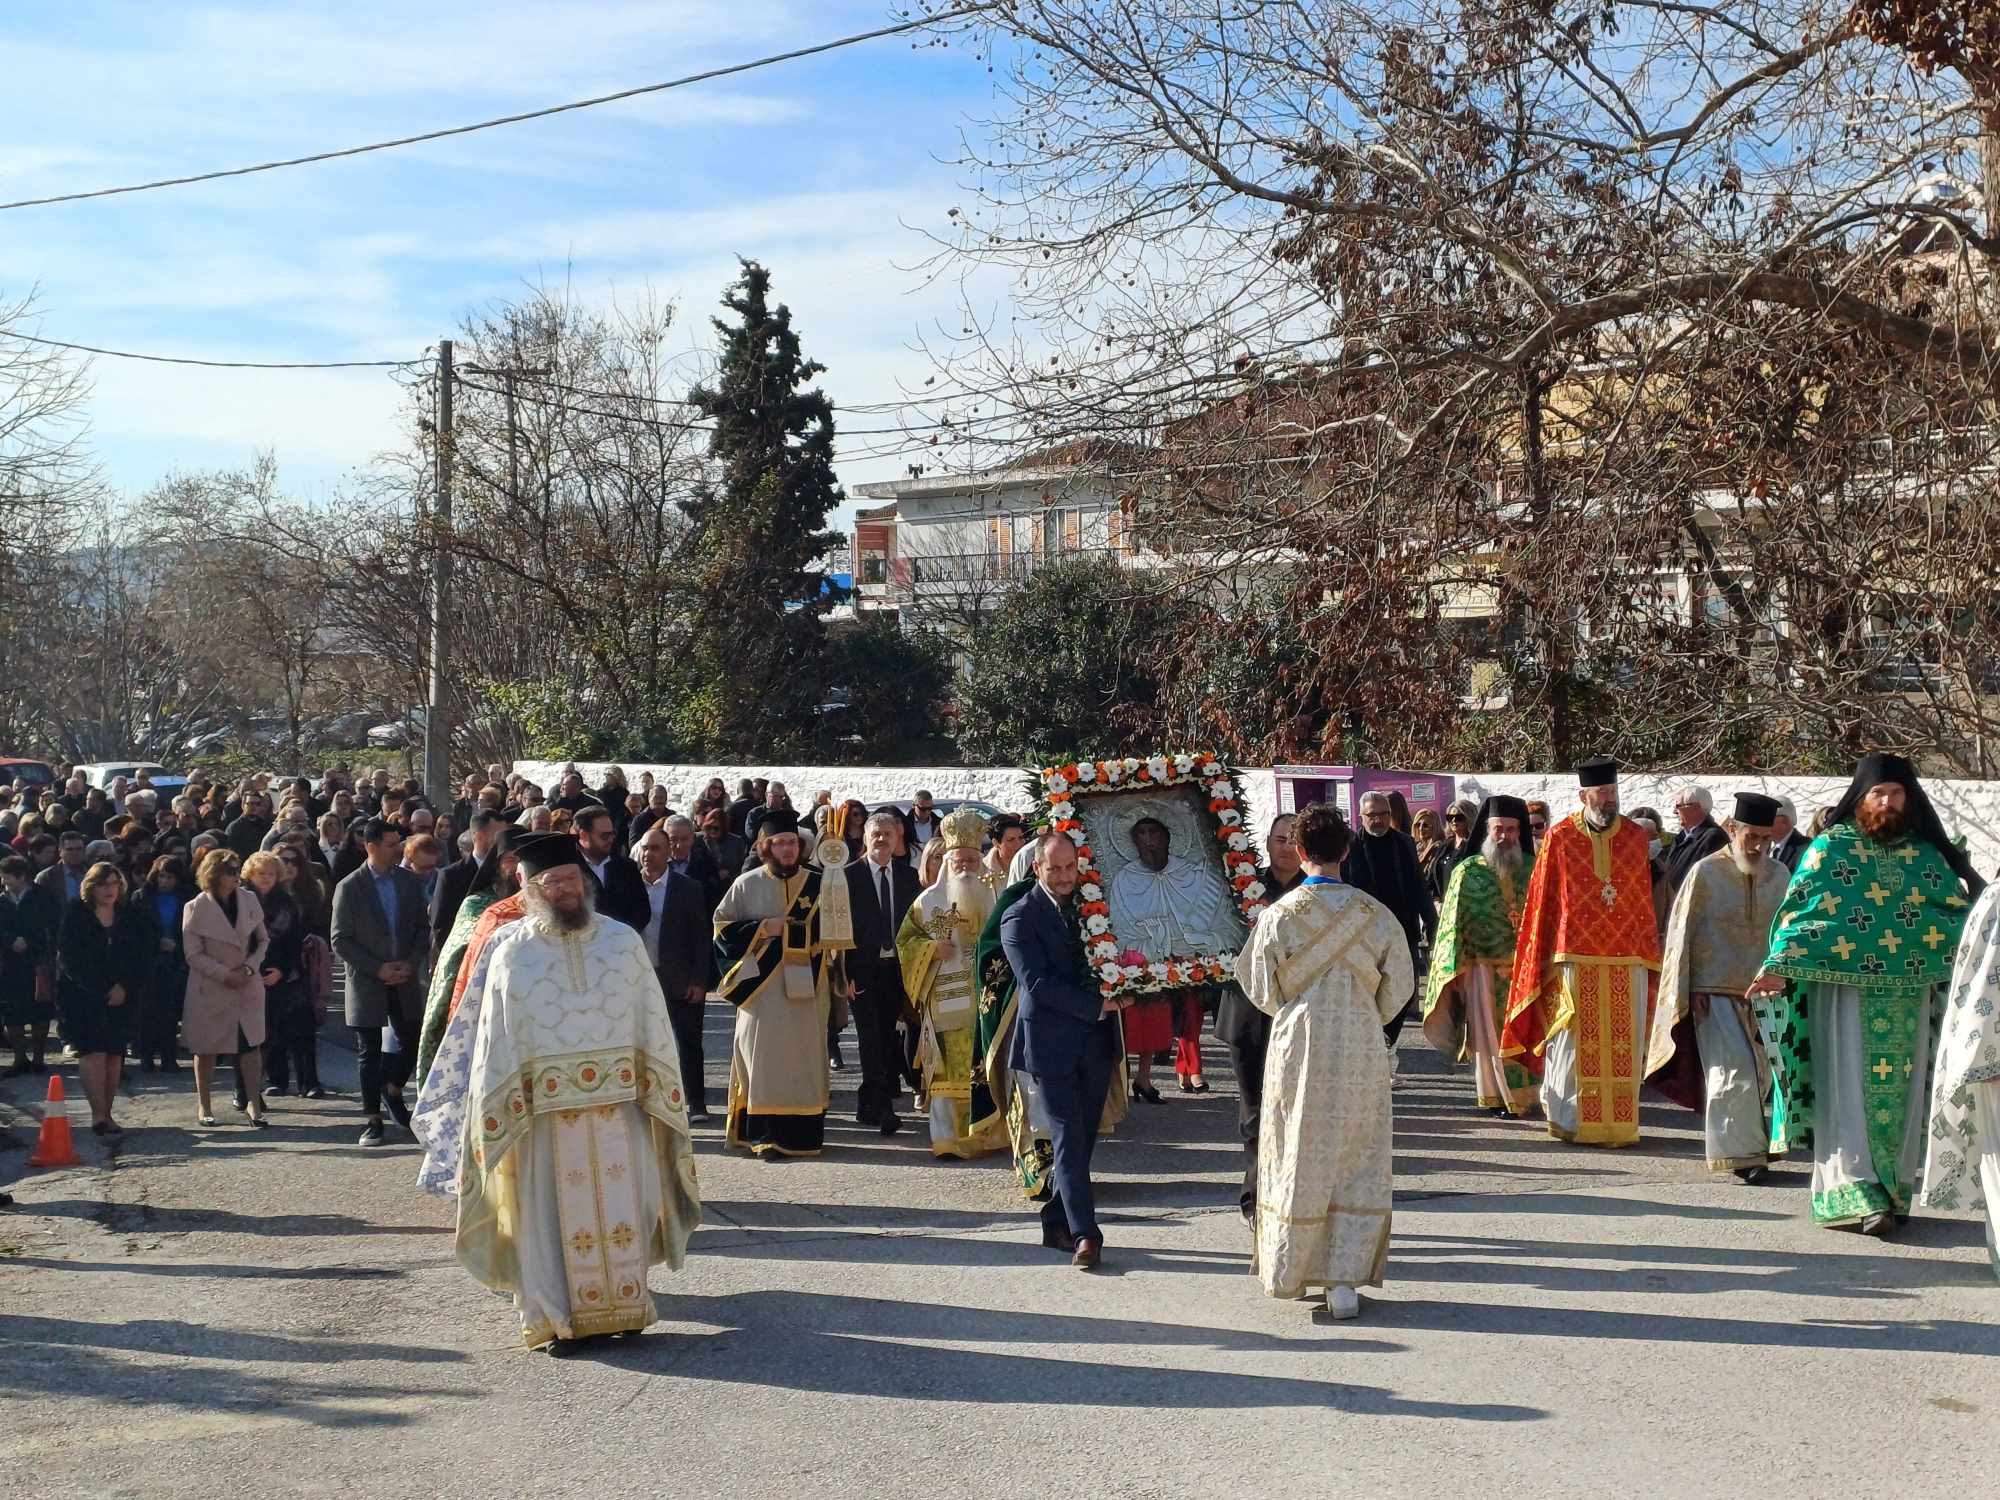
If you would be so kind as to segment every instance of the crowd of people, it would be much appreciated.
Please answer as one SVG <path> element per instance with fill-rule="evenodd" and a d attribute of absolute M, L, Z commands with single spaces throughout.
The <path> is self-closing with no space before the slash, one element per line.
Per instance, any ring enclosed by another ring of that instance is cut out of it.
<path fill-rule="evenodd" d="M 458 1200 L 459 1255 L 480 1280 L 515 1297 L 527 1343 L 558 1351 L 652 1322 L 646 1267 L 679 1263 L 698 1216 L 691 1132 L 715 1121 L 703 1020 L 718 995 L 734 1018 L 720 1118 L 725 1145 L 773 1161 L 822 1153 L 832 1082 L 852 1033 L 857 1124 L 894 1135 L 910 1094 L 937 1157 L 1005 1156 L 1023 1197 L 1040 1202 L 1044 1242 L 1089 1269 L 1104 1255 L 1089 1169 L 1098 1136 L 1164 1100 L 1149 1070 L 1172 1063 L 1182 1091 L 1201 1094 L 1208 1019 L 1237 1076 L 1245 1174 L 1239 1200 L 1271 1296 L 1321 1290 L 1334 1317 L 1355 1316 L 1361 1287 L 1381 1284 L 1392 1216 L 1391 1077 L 1405 1019 L 1470 1073 L 1475 1104 L 1586 1147 L 1636 1144 L 1643 1086 L 1702 1114 L 1709 1166 L 1752 1184 L 1793 1146 L 1811 1151 L 1814 1220 L 1886 1235 L 1910 1212 L 1919 1180 L 1938 1207 L 2000 1202 L 1999 910 L 1902 759 L 1871 756 L 1845 798 L 1799 831 L 1790 804 L 1746 791 L 1719 822 L 1707 787 L 1682 789 L 1671 834 L 1650 808 L 1621 812 L 1615 763 L 1585 763 L 1573 812 L 1501 795 L 1413 818 L 1393 793 L 1362 796 L 1353 825 L 1324 803 L 1272 823 L 1233 983 L 1108 997 L 1085 955 L 1084 905 L 1099 900 L 1068 834 L 931 797 L 873 807 L 820 790 L 800 808 L 780 781 L 709 782 L 683 813 L 665 786 L 611 769 L 596 788 L 568 767 L 551 792 L 498 765 L 466 778 L 448 807 L 382 772 L 217 786 L 198 776 L 167 798 L 142 781 L 101 794 L 74 778 L 0 814 L 15 854 L 0 862 L 0 1001 L 18 1073 L 45 1070 L 52 1031 L 75 1058 L 98 1134 L 112 1138 L 122 1064 L 171 1070 L 193 1057 L 197 1125 L 211 1128 L 217 1062 L 231 1062 L 239 1112 L 263 1128 L 272 1095 L 323 1096 L 314 1043 L 336 985 L 358 1050 L 363 1146 L 408 1129 L 424 1149 L 419 1184 Z M 1144 818 L 1132 829 L 1139 863 L 1167 869 L 1166 828 Z"/>

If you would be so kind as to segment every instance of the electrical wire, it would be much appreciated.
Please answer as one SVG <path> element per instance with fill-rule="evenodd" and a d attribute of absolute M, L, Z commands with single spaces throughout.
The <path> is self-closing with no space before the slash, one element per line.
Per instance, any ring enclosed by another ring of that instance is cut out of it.
<path fill-rule="evenodd" d="M 0 203 L 0 211 L 66 203 L 175 187 L 346 158 L 454 137 L 658 93 L 818 55 L 857 44 L 917 30 L 992 9 L 990 0 L 740 63 L 718 67 L 668 80 L 558 105 L 372 143 L 255 164 L 133 184 Z"/>
<path fill-rule="evenodd" d="M 282 370 L 412 367 L 428 363 L 429 357 L 403 360 L 288 362 L 228 361 L 134 352 L 51 339 L 0 327 L 0 341 L 12 340 L 85 353 L 146 362 L 214 368 Z"/>

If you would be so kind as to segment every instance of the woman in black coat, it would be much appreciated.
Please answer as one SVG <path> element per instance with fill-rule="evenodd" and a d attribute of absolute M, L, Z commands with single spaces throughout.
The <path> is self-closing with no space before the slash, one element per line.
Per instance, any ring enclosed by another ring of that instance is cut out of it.
<path fill-rule="evenodd" d="M 138 1011 L 151 962 L 152 926 L 125 901 L 125 881 L 114 865 L 101 861 L 85 873 L 78 900 L 63 911 L 57 945 L 57 1003 L 64 1040 L 79 1054 L 79 1072 L 93 1114 L 92 1132 L 105 1137 L 124 1134 L 111 1115 L 131 1025 Z"/>
<path fill-rule="evenodd" d="M 266 852 L 254 855 L 243 865 L 243 879 L 262 906 L 269 943 L 258 964 L 266 999 L 265 1094 L 282 1096 L 290 1091 L 295 1073 L 301 1093 L 318 1085 L 316 1066 L 316 1029 L 304 980 L 303 947 L 308 928 L 298 903 L 288 888 L 290 872 L 279 855 Z M 247 1094 L 241 1102 L 247 1110 Z"/>

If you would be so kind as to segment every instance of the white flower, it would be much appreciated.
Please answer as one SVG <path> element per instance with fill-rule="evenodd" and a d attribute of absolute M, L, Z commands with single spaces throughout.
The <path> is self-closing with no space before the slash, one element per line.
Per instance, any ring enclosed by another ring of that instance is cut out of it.
<path fill-rule="evenodd" d="M 1097 902 L 1103 899 L 1102 888 L 1094 882 L 1083 882 L 1078 889 L 1081 900 L 1088 902 Z"/>
<path fill-rule="evenodd" d="M 1137 981 L 1145 974 L 1145 967 L 1141 965 L 1129 965 L 1122 968 L 1121 972 L 1127 981 Z"/>
<path fill-rule="evenodd" d="M 1052 820 L 1066 820 L 1074 817 L 1074 804 L 1066 800 L 1052 800 L 1049 805 L 1050 816 Z"/>
<path fill-rule="evenodd" d="M 1123 769 L 1129 773 L 1134 773 L 1140 768 L 1141 762 L 1138 758 L 1128 756 L 1123 759 L 1122 764 Z"/>
<path fill-rule="evenodd" d="M 1044 780 L 1045 789 L 1051 792 L 1059 792 L 1068 786 L 1067 778 L 1059 772 L 1051 771 L 1045 775 Z"/>
<path fill-rule="evenodd" d="M 1094 781 L 1097 777 L 1096 767 L 1087 761 L 1078 765 L 1078 781 L 1085 783 Z"/>
<path fill-rule="evenodd" d="M 1106 762 L 1103 768 L 1103 778 L 1106 785 L 1116 785 L 1122 778 L 1122 769 L 1118 762 Z"/>
<path fill-rule="evenodd" d="M 1219 822 L 1225 826 L 1233 826 L 1242 823 L 1242 815 L 1237 811 L 1232 809 L 1224 811 L 1218 815 Z"/>
<path fill-rule="evenodd" d="M 1184 775 L 1191 773 L 1194 766 L 1194 761 L 1192 755 L 1185 753 L 1180 753 L 1173 757 L 1175 768 L 1178 773 Z"/>
<path fill-rule="evenodd" d="M 1169 774 L 1169 768 L 1168 761 L 1163 757 L 1154 757 L 1145 764 L 1149 774 L 1156 780 L 1165 780 Z"/>
<path fill-rule="evenodd" d="M 1092 958 L 1101 959 L 1115 959 L 1119 951 L 1115 940 L 1107 937 L 1092 944 L 1090 950 Z"/>
<path fill-rule="evenodd" d="M 1115 985 L 1121 983 L 1125 976 L 1125 972 L 1116 962 L 1106 962 L 1099 965 L 1098 972 L 1105 983 Z"/>
<path fill-rule="evenodd" d="M 1086 919 L 1085 924 L 1086 930 L 1093 936 L 1100 936 L 1110 932 L 1110 924 L 1105 917 L 1093 914 Z"/>
<path fill-rule="evenodd" d="M 1249 843 L 1247 836 L 1239 832 L 1229 834 L 1226 841 L 1229 848 L 1233 851 L 1244 851 L 1248 849 Z"/>
<path fill-rule="evenodd" d="M 1254 881 L 1242 891 L 1243 900 L 1255 903 L 1266 894 L 1266 889 L 1262 882 Z"/>
<path fill-rule="evenodd" d="M 1233 787 L 1229 781 L 1225 779 L 1210 782 L 1206 784 L 1206 789 L 1211 799 L 1223 799 L 1234 800 Z"/>

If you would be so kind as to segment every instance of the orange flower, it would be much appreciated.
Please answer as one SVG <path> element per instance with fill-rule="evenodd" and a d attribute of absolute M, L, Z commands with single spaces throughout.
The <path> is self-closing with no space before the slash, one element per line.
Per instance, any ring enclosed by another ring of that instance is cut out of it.
<path fill-rule="evenodd" d="M 1068 782 L 1075 784 L 1080 781 L 1079 768 L 1075 765 L 1070 765 L 1062 768 L 1061 773 Z"/>

